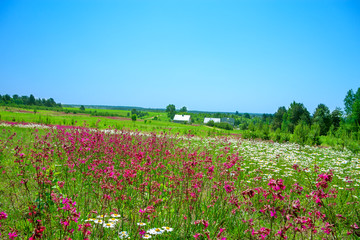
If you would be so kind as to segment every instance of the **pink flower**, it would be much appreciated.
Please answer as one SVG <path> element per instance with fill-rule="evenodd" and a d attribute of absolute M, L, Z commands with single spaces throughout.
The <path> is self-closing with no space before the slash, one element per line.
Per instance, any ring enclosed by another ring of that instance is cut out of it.
<path fill-rule="evenodd" d="M 200 235 L 199 233 L 195 233 L 197 234 L 193 235 L 195 239 L 197 239 L 201 236 Z"/>
<path fill-rule="evenodd" d="M 4 212 L 0 212 L 0 220 L 3 219 L 7 219 L 8 215 Z"/>
<path fill-rule="evenodd" d="M 60 222 L 62 225 L 67 226 L 69 225 L 69 222 L 61 219 Z"/>
<path fill-rule="evenodd" d="M 359 229 L 359 226 L 355 223 L 349 227 L 351 227 L 351 228 L 355 229 Z"/>
<path fill-rule="evenodd" d="M 141 237 L 146 234 L 146 231 L 142 230 L 141 231 L 140 229 L 139 234 Z"/>
<path fill-rule="evenodd" d="M 60 188 L 63 188 L 65 183 L 64 181 L 58 181 L 58 184 Z"/>
<path fill-rule="evenodd" d="M 9 239 L 11 239 L 11 240 L 18 236 L 16 232 L 11 233 L 10 231 L 9 235 Z"/>
<path fill-rule="evenodd" d="M 227 193 L 231 193 L 233 191 L 233 187 L 227 184 L 226 183 L 224 187 Z"/>
<path fill-rule="evenodd" d="M 271 217 L 277 218 L 276 211 L 277 210 L 272 211 L 270 210 Z"/>

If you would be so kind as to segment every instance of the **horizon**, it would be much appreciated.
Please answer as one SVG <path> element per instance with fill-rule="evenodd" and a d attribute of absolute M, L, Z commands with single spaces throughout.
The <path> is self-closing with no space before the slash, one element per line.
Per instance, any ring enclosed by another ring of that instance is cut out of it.
<path fill-rule="evenodd" d="M 0 1 L 0 81 L 3 94 L 33 95 L 37 98 L 53 98 L 62 104 L 91 105 L 124 106 L 139 106 L 143 108 L 165 109 L 168 104 L 174 104 L 177 109 L 186 106 L 189 111 L 254 113 L 275 113 L 280 106 L 288 108 L 293 101 L 302 103 L 312 115 L 319 104 L 323 103 L 332 111 L 337 107 L 344 108 L 343 101 L 348 90 L 357 90 L 360 86 L 360 2 L 351 0 L 313 1 L 256 0 L 252 1 L 184 0 L 123 1 L 77 0 L 56 0 L 10 1 Z"/>

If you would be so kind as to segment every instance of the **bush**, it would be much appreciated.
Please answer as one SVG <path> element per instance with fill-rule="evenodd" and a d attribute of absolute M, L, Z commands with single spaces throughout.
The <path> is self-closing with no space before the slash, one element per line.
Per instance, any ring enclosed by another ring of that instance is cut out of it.
<path fill-rule="evenodd" d="M 233 126 L 230 124 L 225 122 L 221 122 L 219 123 L 215 123 L 214 125 L 215 127 L 227 130 L 233 130 Z"/>
<path fill-rule="evenodd" d="M 301 146 L 305 145 L 306 142 L 308 138 L 309 132 L 310 134 L 310 129 L 308 125 L 306 123 L 302 122 L 296 126 L 294 130 L 294 135 L 293 133 L 292 141 L 297 143 L 301 145 Z"/>
<path fill-rule="evenodd" d="M 207 126 L 214 127 L 215 123 L 213 120 L 211 120 L 206 123 Z"/>

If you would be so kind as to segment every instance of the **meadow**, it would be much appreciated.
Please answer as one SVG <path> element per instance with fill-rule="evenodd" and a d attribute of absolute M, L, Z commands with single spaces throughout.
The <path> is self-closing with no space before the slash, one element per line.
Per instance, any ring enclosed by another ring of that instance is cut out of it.
<path fill-rule="evenodd" d="M 75 113 L 80 109 L 72 108 L 65 108 L 61 111 L 39 110 L 26 109 L 0 106 L 0 121 L 26 123 L 30 122 L 34 123 L 50 125 L 62 125 L 86 127 L 101 129 L 113 128 L 119 130 L 143 131 L 146 132 L 169 133 L 185 135 L 210 136 L 228 135 L 235 134 L 240 134 L 240 131 L 236 130 L 231 131 L 209 127 L 205 125 L 191 124 L 180 124 L 171 122 L 165 112 L 148 112 L 148 115 L 138 119 L 134 123 L 129 116 L 131 111 L 120 110 L 98 109 L 87 109 L 82 113 Z M 94 116 L 90 115 L 95 111 L 111 115 L 115 115 L 120 117 L 106 116 Z"/>
<path fill-rule="evenodd" d="M 150 132 L 111 128 L 96 129 L 88 127 L 3 122 L 0 126 L 0 225 L 1 239 L 223 239 L 358 239 L 360 235 L 360 217 L 359 212 L 360 156 L 349 151 L 337 151 L 331 148 L 310 147 L 289 143 L 280 144 L 269 141 L 251 141 L 231 136 L 205 136 L 183 135 L 160 131 Z"/>

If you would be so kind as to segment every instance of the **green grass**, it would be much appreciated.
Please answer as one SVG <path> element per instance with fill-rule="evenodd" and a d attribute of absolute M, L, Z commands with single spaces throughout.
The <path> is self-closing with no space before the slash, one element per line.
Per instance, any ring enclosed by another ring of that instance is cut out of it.
<path fill-rule="evenodd" d="M 150 114 L 134 122 L 126 116 L 131 111 L 119 110 L 96 109 L 96 111 L 105 113 L 116 114 L 123 116 L 120 120 L 115 117 L 91 116 L 89 111 L 94 111 L 95 109 L 86 109 L 84 113 L 77 113 L 77 114 L 45 110 L 37 110 L 36 114 L 34 111 L 15 108 L 5 107 L 0 107 L 0 121 L 19 122 L 28 122 L 53 125 L 84 126 L 101 129 L 111 128 L 120 129 L 135 130 L 149 132 L 161 132 L 166 133 L 170 132 L 174 134 L 187 135 L 187 134 L 199 136 L 211 136 L 236 134 L 240 134 L 240 130 L 233 130 L 231 131 L 214 128 L 203 125 L 172 123 L 164 112 L 147 112 Z M 63 110 L 76 110 L 76 108 L 66 108 Z M 156 116 L 159 120 L 152 120 Z"/>

